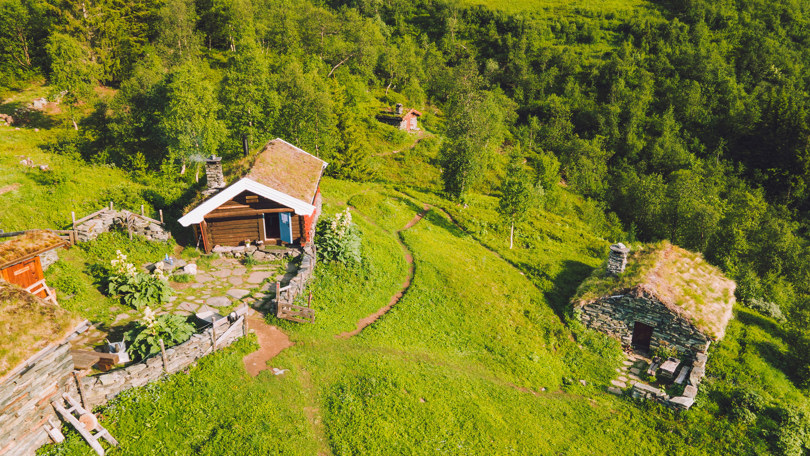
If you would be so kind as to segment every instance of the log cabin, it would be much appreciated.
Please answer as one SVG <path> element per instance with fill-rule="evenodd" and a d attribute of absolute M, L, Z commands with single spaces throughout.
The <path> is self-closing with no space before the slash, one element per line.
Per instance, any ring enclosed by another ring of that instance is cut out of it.
<path fill-rule="evenodd" d="M 255 158 L 243 177 L 229 185 L 225 182 L 219 157 L 211 157 L 206 163 L 206 174 L 209 188 L 203 193 L 209 196 L 178 220 L 181 225 L 194 227 L 197 240 L 207 254 L 216 246 L 237 246 L 249 244 L 292 245 L 305 246 L 313 241 L 315 226 L 320 212 L 321 200 L 319 185 L 327 163 L 320 159 L 281 139 L 277 138 L 269 142 Z"/>

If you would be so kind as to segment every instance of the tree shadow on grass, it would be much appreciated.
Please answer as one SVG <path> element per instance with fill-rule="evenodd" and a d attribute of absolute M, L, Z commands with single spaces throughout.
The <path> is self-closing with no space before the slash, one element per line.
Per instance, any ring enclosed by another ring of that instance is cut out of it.
<path fill-rule="evenodd" d="M 747 341 L 747 345 L 754 348 L 759 355 L 772 367 L 784 373 L 793 384 L 799 387 L 803 380 L 797 374 L 794 358 L 787 351 L 780 349 L 778 345 L 772 342 L 764 340 L 754 340 L 752 341 Z M 774 321 L 748 311 L 738 311 L 736 315 L 737 320 L 746 325 L 758 327 L 772 337 L 782 341 L 789 342 L 786 332 Z"/>
<path fill-rule="evenodd" d="M 548 290 L 544 291 L 544 296 L 549 304 L 560 319 L 564 321 L 572 315 L 572 307 L 569 301 L 575 293 L 578 286 L 590 275 L 594 268 L 580 261 L 564 260 L 560 271 L 551 279 L 552 287 Z"/>

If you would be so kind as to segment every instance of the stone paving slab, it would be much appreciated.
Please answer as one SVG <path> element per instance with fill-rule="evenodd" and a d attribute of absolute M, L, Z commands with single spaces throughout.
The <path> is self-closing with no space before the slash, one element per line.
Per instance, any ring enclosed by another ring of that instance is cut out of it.
<path fill-rule="evenodd" d="M 205 273 L 198 273 L 195 277 L 195 281 L 199 284 L 205 283 L 214 280 L 214 279 L 211 274 Z"/>
<path fill-rule="evenodd" d="M 607 390 L 610 393 L 618 396 L 622 396 L 623 395 L 623 391 L 621 389 L 614 387 L 608 387 Z"/>
<path fill-rule="evenodd" d="M 242 289 L 232 288 L 226 292 L 226 294 L 236 299 L 240 299 L 250 294 L 250 291 Z"/>
<path fill-rule="evenodd" d="M 220 307 L 227 306 L 231 304 L 231 300 L 226 297 L 222 296 L 216 296 L 218 297 L 213 297 L 208 299 L 206 302 L 207 305 L 215 307 Z"/>
<path fill-rule="evenodd" d="M 228 278 L 228 281 L 231 285 L 238 286 L 242 285 L 244 281 L 242 277 L 240 276 L 232 276 Z"/>
<path fill-rule="evenodd" d="M 611 380 L 611 384 L 615 386 L 616 387 L 622 388 L 626 388 L 627 387 L 626 383 L 623 382 L 618 380 Z"/>
<path fill-rule="evenodd" d="M 211 272 L 212 276 L 220 278 L 226 278 L 232 275 L 232 273 L 231 269 L 222 269 Z"/>
<path fill-rule="evenodd" d="M 258 284 L 269 278 L 273 276 L 272 272 L 266 271 L 256 271 L 251 273 L 247 279 L 247 283 Z"/>

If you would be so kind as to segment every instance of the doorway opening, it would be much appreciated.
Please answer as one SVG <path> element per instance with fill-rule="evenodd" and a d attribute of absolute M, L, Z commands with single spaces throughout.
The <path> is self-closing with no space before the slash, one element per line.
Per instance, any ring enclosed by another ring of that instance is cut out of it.
<path fill-rule="evenodd" d="M 634 348 L 640 349 L 645 351 L 649 351 L 653 328 L 653 327 L 641 322 L 635 322 L 632 337 L 632 344 Z"/>

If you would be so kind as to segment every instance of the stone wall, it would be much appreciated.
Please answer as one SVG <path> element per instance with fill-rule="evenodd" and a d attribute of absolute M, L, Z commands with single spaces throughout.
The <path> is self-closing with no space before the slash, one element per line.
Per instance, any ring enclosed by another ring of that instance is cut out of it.
<path fill-rule="evenodd" d="M 293 304 L 296 298 L 304 292 L 307 283 L 312 277 L 316 263 L 316 249 L 313 243 L 302 249 L 302 253 L 300 257 L 300 264 L 296 273 L 290 280 L 288 284 L 281 288 L 279 296 L 276 297 L 276 305 L 283 304 Z"/>
<path fill-rule="evenodd" d="M 649 348 L 653 351 L 663 345 L 675 348 L 682 359 L 692 361 L 698 353 L 705 353 L 710 343 L 709 339 L 690 322 L 675 314 L 654 297 L 645 294 L 640 296 L 621 295 L 606 297 L 592 303 L 587 304 L 581 308 L 580 319 L 586 325 L 618 339 L 625 345 L 631 345 L 635 321 L 654 327 Z"/>
<path fill-rule="evenodd" d="M 57 251 L 59 249 L 53 249 L 40 254 L 39 256 L 41 264 L 42 270 L 45 271 L 53 264 L 59 259 Z"/>
<path fill-rule="evenodd" d="M 177 346 L 166 349 L 166 366 L 160 354 L 138 363 L 132 364 L 124 368 L 93 376 L 81 378 L 82 392 L 86 405 L 91 408 L 102 405 L 126 389 L 143 386 L 159 379 L 165 374 L 175 373 L 191 365 L 201 358 L 213 352 L 214 346 L 218 349 L 228 346 L 246 334 L 245 315 L 231 323 L 226 323 L 216 329 L 216 344 L 214 344 L 214 328 L 210 327 L 200 333 L 195 334 L 187 341 Z"/>
<path fill-rule="evenodd" d="M 68 391 L 76 383 L 72 375 L 74 367 L 69 341 L 89 325 L 86 321 L 70 335 L 63 340 L 44 349 L 5 375 L 0 381 L 0 456 L 20 456 L 33 455 L 36 449 L 51 441 L 43 426 L 50 420 L 58 426 L 61 422 L 50 402 L 64 391 Z"/>
<path fill-rule="evenodd" d="M 282 259 L 286 257 L 294 257 L 300 255 L 302 248 L 294 247 L 281 248 L 274 246 L 258 246 L 254 245 L 240 246 L 223 246 L 217 245 L 212 249 L 212 253 L 216 253 L 226 257 L 232 257 L 236 258 L 251 257 L 258 261 L 274 261 Z"/>
<path fill-rule="evenodd" d="M 79 386 L 73 374 L 74 366 L 69 340 L 88 326 L 88 322 L 63 341 L 44 350 L 27 360 L 0 380 L 0 456 L 33 456 L 37 448 L 52 441 L 44 429 L 44 425 L 49 422 L 61 428 L 62 421 L 50 403 L 65 392 L 82 401 L 88 409 L 103 405 L 122 391 L 154 382 L 166 374 L 175 373 L 193 364 L 200 358 L 229 345 L 244 335 L 247 328 L 244 315 L 231 323 L 226 320 L 214 330 L 211 326 L 180 345 L 166 349 L 166 364 L 160 354 L 141 362 L 119 369 L 98 375 L 78 378 Z"/>
<path fill-rule="evenodd" d="M 78 242 L 85 242 L 96 239 L 99 234 L 110 231 L 114 227 L 140 235 L 152 241 L 166 241 L 171 237 L 171 233 L 166 230 L 160 221 L 125 210 L 120 211 L 107 208 L 99 211 L 78 221 L 74 227 Z"/>

